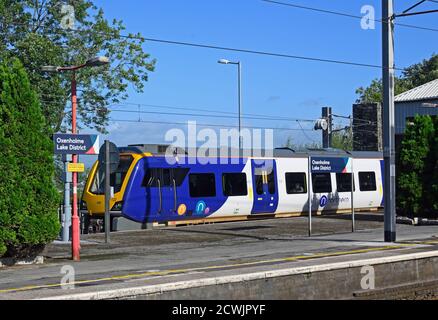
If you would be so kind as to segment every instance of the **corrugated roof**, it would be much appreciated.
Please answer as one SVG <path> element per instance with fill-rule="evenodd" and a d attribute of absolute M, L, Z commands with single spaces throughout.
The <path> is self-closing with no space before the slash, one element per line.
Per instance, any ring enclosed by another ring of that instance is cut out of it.
<path fill-rule="evenodd" d="M 400 94 L 395 97 L 395 102 L 402 102 L 413 101 L 433 99 L 438 99 L 438 79 L 436 79 L 420 86 Z"/>

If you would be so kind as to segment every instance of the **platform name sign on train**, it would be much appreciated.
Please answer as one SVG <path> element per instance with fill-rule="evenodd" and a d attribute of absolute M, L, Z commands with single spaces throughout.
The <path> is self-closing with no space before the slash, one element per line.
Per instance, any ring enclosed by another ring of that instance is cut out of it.
<path fill-rule="evenodd" d="M 339 158 L 331 157 L 311 157 L 311 169 L 312 173 L 351 173 L 351 158 L 345 157 L 337 157 Z"/>
<path fill-rule="evenodd" d="M 57 133 L 53 135 L 54 147 L 54 154 L 66 154 L 89 155 L 95 155 L 99 153 L 99 135 L 79 134 L 69 134 Z"/>

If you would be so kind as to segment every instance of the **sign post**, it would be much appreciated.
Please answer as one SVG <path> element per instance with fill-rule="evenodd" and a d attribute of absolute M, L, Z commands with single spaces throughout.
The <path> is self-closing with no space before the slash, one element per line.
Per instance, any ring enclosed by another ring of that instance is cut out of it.
<path fill-rule="evenodd" d="M 351 203 L 352 221 L 352 232 L 355 232 L 355 221 L 354 202 L 354 176 L 353 161 L 353 157 L 350 158 L 351 164 Z"/>
<path fill-rule="evenodd" d="M 77 159 L 78 155 L 93 155 L 98 154 L 99 139 L 99 135 L 92 135 L 76 134 L 76 129 L 74 129 L 72 134 L 57 133 L 53 135 L 54 147 L 54 154 L 60 154 L 66 157 L 65 168 L 64 209 L 65 207 L 64 218 L 64 228 L 62 234 L 62 241 L 69 241 L 69 226 L 72 225 L 72 258 L 77 261 L 79 260 L 80 238 L 79 218 L 77 214 L 77 172 L 84 172 L 84 165 L 77 163 Z M 70 182 L 73 182 L 73 203 L 70 207 Z M 66 212 L 67 210 L 73 212 Z"/>
<path fill-rule="evenodd" d="M 318 157 L 320 156 L 312 157 L 309 154 L 309 189 L 308 194 L 309 200 L 309 237 L 312 231 L 311 220 L 311 206 L 312 184 L 311 173 L 351 173 L 351 194 L 350 198 L 352 217 L 352 232 L 355 232 L 355 223 L 354 200 L 354 180 L 353 161 L 353 157 Z M 328 201 L 327 197 L 325 200 Z"/>
<path fill-rule="evenodd" d="M 105 242 L 108 243 L 110 242 L 110 237 L 109 239 L 110 233 L 110 197 L 111 199 L 110 190 L 110 145 L 108 140 L 105 140 L 104 147 L 105 145 L 105 222 Z"/>
<path fill-rule="evenodd" d="M 54 147 L 54 154 L 64 154 L 87 155 L 95 155 L 99 153 L 99 135 L 75 134 L 65 134 L 57 133 L 53 135 Z"/>
<path fill-rule="evenodd" d="M 71 214 L 70 195 L 70 185 L 72 181 L 72 175 L 67 169 L 68 164 L 72 161 L 71 155 L 63 155 L 62 157 L 64 165 L 64 169 L 65 169 L 63 178 L 64 184 L 64 208 L 62 216 L 62 235 L 61 240 L 64 242 L 68 242 L 70 239 Z"/>
<path fill-rule="evenodd" d="M 116 171 L 119 164 L 120 157 L 118 149 L 116 145 L 108 140 L 105 141 L 101 148 L 99 155 L 99 164 L 104 165 L 105 197 L 105 213 L 104 217 L 105 235 L 105 242 L 108 243 L 110 242 L 111 217 L 110 214 L 110 202 L 112 195 L 110 181 L 110 175 Z"/>

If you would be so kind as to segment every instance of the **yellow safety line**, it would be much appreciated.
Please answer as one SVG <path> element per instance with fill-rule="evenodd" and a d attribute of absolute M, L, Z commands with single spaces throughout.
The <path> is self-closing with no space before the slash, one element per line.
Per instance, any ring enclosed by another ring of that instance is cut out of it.
<path fill-rule="evenodd" d="M 316 258 L 338 256 L 352 254 L 363 253 L 388 250 L 393 249 L 399 249 L 405 247 L 413 246 L 416 244 L 400 244 L 396 246 L 388 246 L 354 250 L 346 251 L 341 251 L 329 253 L 318 253 L 311 255 L 305 255 L 282 258 L 255 261 L 236 264 L 231 264 L 215 266 L 211 266 L 183 269 L 174 269 L 159 271 L 154 271 L 137 274 L 130 274 L 96 279 L 88 280 L 82 280 L 69 283 L 68 285 L 82 284 L 117 280 L 128 279 L 132 279 L 149 276 L 160 276 L 178 273 L 184 273 L 198 271 L 226 268 L 248 266 L 278 262 L 287 262 L 299 260 L 308 260 Z M 63 285 L 57 282 L 56 284 L 38 285 L 26 286 L 19 288 L 1 289 L 0 293 L 4 293 L 26 291 L 36 289 L 41 289 L 57 287 L 61 287 Z"/>

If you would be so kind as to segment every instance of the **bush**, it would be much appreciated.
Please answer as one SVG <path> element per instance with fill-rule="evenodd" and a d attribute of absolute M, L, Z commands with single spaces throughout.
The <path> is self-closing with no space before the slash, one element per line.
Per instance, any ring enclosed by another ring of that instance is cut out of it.
<path fill-rule="evenodd" d="M 413 217 L 423 217 L 438 218 L 438 149 L 437 145 L 438 141 L 438 120 L 427 116 L 416 116 L 413 121 L 413 124 L 407 127 L 402 143 L 399 160 L 399 166 L 397 196 L 398 206 L 403 214 Z"/>
<path fill-rule="evenodd" d="M 50 138 L 50 133 L 43 118 L 40 105 L 35 93 L 31 88 L 28 77 L 22 65 L 17 59 L 7 61 L 0 61 L 0 204 L 0 257 L 5 255 L 13 257 L 28 257 L 33 256 L 41 252 L 45 245 L 55 239 L 59 231 L 60 226 L 58 221 L 57 212 L 59 197 L 53 183 L 54 168 L 53 159 L 53 144 Z"/>

